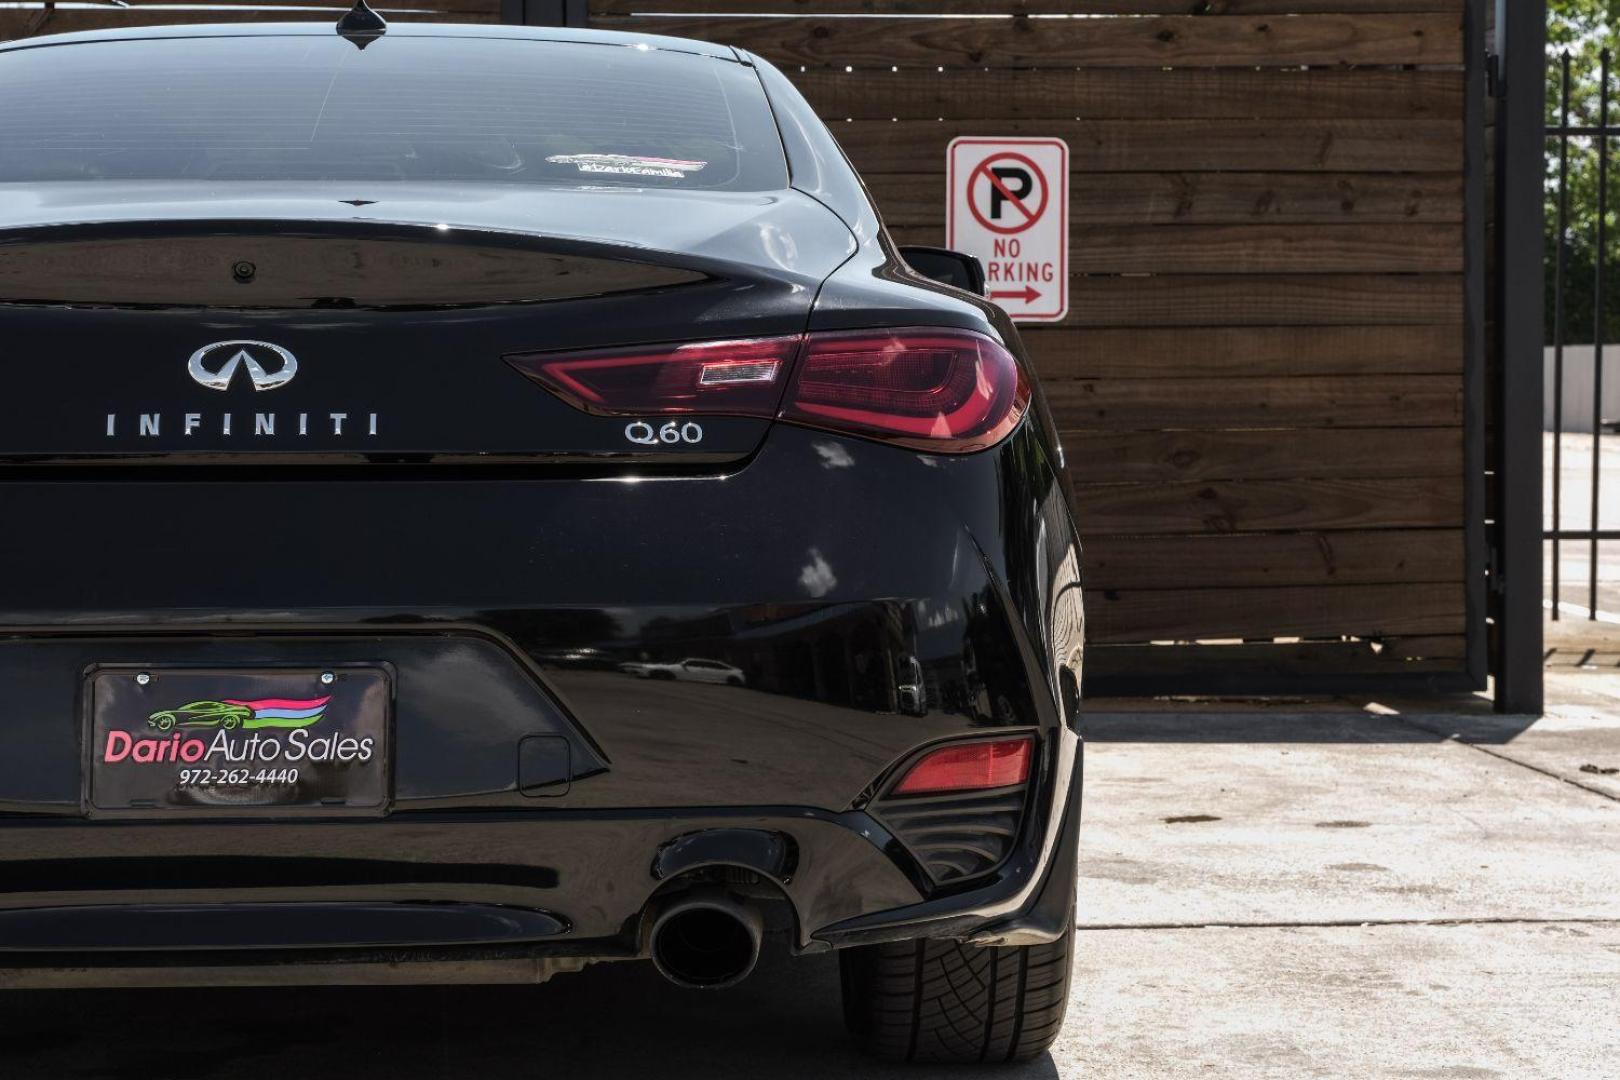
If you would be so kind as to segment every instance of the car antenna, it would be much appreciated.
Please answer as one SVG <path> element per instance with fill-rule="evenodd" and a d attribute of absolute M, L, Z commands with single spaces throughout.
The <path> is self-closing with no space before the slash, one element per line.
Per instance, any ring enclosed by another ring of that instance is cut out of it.
<path fill-rule="evenodd" d="M 383 17 L 370 7 L 365 0 L 356 0 L 355 4 L 336 24 L 336 32 L 362 50 L 387 31 L 387 24 Z"/>

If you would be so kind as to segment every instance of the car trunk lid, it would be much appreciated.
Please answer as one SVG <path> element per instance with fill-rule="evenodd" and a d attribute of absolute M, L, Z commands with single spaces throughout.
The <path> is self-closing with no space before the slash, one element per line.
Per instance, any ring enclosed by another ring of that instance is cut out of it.
<path fill-rule="evenodd" d="M 684 460 L 737 458 L 757 448 L 770 420 L 750 417 L 704 417 L 701 438 L 651 445 L 625 436 L 630 418 L 591 415 L 548 393 L 504 361 L 511 355 L 660 343 L 769 337 L 802 333 L 817 286 L 854 248 L 848 229 L 820 204 L 795 192 L 743 193 L 571 189 L 536 192 L 371 184 L 361 190 L 318 184 L 292 194 L 261 186 L 99 184 L 48 184 L 13 195 L 0 248 L 0 371 L 11 391 L 0 397 L 0 457 L 11 463 L 188 460 L 262 462 L 633 459 L 676 456 Z"/>

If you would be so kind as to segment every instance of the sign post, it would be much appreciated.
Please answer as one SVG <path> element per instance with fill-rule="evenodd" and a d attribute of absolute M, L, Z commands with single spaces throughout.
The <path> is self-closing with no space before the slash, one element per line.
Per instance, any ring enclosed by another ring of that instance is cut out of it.
<path fill-rule="evenodd" d="M 986 268 L 987 294 L 1017 322 L 1056 322 L 1066 317 L 1069 300 L 1068 263 L 1069 227 L 1069 152 L 1065 141 L 1053 138 L 991 138 L 963 137 L 952 140 L 948 149 L 948 197 L 947 247 L 979 257 Z"/>

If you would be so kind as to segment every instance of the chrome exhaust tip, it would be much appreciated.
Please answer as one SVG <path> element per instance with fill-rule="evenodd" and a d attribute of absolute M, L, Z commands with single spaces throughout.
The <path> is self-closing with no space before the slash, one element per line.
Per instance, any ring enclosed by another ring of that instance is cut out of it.
<path fill-rule="evenodd" d="M 737 985 L 752 972 L 757 963 L 763 938 L 763 920 L 758 909 L 719 889 L 701 889 L 679 895 L 662 908 L 654 920 L 649 933 L 650 955 L 658 971 L 673 984 L 691 989 L 721 989 Z"/>

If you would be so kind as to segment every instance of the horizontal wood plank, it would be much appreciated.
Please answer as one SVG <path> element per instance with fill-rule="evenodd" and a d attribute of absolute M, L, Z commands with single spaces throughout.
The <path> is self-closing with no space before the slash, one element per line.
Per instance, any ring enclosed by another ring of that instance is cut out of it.
<path fill-rule="evenodd" d="M 1305 118 L 1417 118 L 1458 120 L 1463 110 L 1464 74 L 1452 70 L 1330 69 L 1295 70 L 1087 68 L 1075 69 L 893 69 L 886 65 L 880 69 L 813 68 L 792 72 L 791 79 L 823 117 L 844 119 L 934 119 L 953 116 L 1047 119 Z"/>
<path fill-rule="evenodd" d="M 1455 582 L 1462 580 L 1464 564 L 1462 530 L 1313 532 L 1224 536 L 1097 537 L 1086 542 L 1083 555 L 1083 579 L 1087 590 L 1140 590 Z"/>
<path fill-rule="evenodd" d="M 1378 639 L 1382 655 L 1393 660 L 1406 660 L 1425 658 L 1461 660 L 1466 658 L 1466 637 L 1461 635 L 1389 636 Z"/>
<path fill-rule="evenodd" d="M 1060 380 L 1044 383 L 1045 397 L 1060 430 L 1134 431 L 1152 429 L 1312 428 L 1357 428 L 1444 427 L 1463 423 L 1462 378 L 1452 375 L 1431 375 L 1250 377 L 1238 375 L 1223 378 L 1178 380 L 1174 383 L 1153 379 Z"/>
<path fill-rule="evenodd" d="M 1074 172 L 1071 176 L 1069 205 L 1072 225 L 1077 228 L 1089 225 L 1411 223 L 1460 223 L 1463 219 L 1463 179 L 1460 173 L 1198 173 L 1182 172 L 1104 173 Z M 892 227 L 919 226 L 944 227 L 946 212 L 945 177 L 939 172 L 871 173 L 866 180 L 885 222 Z"/>
<path fill-rule="evenodd" d="M 829 127 L 863 175 L 890 172 L 914 173 L 921 163 L 943 163 L 949 142 L 957 136 L 1023 136 L 1063 138 L 1069 145 L 1072 172 L 1458 172 L 1463 158 L 1463 129 L 1461 123 L 1438 120 L 1328 119 L 1280 123 L 1274 120 L 999 120 L 950 118 L 940 121 L 920 120 L 835 122 Z"/>
<path fill-rule="evenodd" d="M 1080 276 L 1072 279 L 1068 325 L 1107 327 L 1339 325 L 1349 323 L 1372 324 L 1453 324 L 1461 329 L 1463 316 L 1463 277 L 1457 275 L 1177 275 L 1173 276 Z"/>
<path fill-rule="evenodd" d="M 1293 587 L 1266 589 L 1209 589 L 1093 592 L 1087 596 L 1088 641 L 1102 644 L 1170 640 L 1299 636 L 1461 635 L 1466 627 L 1465 587 L 1460 583 Z"/>
<path fill-rule="evenodd" d="M 1312 65 L 1460 65 L 1464 59 L 1461 14 L 1419 12 L 1208 17 L 1175 15 L 1088 19 L 829 17 L 814 14 L 798 18 L 740 16 L 732 17 L 597 16 L 593 25 L 716 41 L 752 51 L 779 65 L 1031 67 L 1282 67 Z"/>
<path fill-rule="evenodd" d="M 1395 428 L 1268 430 L 1060 431 L 1069 473 L 1076 484 L 1192 482 L 1210 480 L 1262 480 L 1312 478 L 1462 477 L 1462 427 L 1444 428 Z"/>
<path fill-rule="evenodd" d="M 1122 15 L 1177 14 L 1207 16 L 1260 14 L 1430 12 L 1463 12 L 1465 0 L 591 0 L 592 14 L 632 14 L 638 12 L 716 14 L 735 15 L 763 13 L 809 15 L 848 14 L 875 15 L 923 15 L 1118 14 Z"/>
<path fill-rule="evenodd" d="M 1393 675 L 1459 673 L 1465 670 L 1466 636 L 1459 634 L 1416 637 L 1391 637 L 1368 641 L 1309 641 L 1231 644 L 1092 645 L 1085 657 L 1085 693 L 1107 692 L 1126 680 L 1133 688 L 1142 684 L 1163 686 L 1171 680 L 1179 687 L 1202 684 L 1209 692 L 1259 685 L 1281 678 L 1318 678 L 1338 676 L 1372 676 L 1385 679 Z"/>
<path fill-rule="evenodd" d="M 1068 329 L 1028 325 L 1020 333 L 1041 379 L 1224 377 L 1237 371 L 1247 375 L 1342 375 L 1460 373 L 1463 369 L 1464 333 L 1459 324 L 1423 326 L 1291 326 Z"/>
<path fill-rule="evenodd" d="M 1464 265 L 1459 226 L 1412 224 L 1297 225 L 1245 224 L 1238 225 L 1134 226 L 1083 226 L 1070 230 L 1070 272 L 1093 274 L 1140 274 L 1460 273 Z M 943 241 L 938 227 L 890 225 L 891 234 L 902 244 L 926 244 Z M 985 259 L 990 285 L 1007 280 L 1019 285 L 1017 260 Z"/>
<path fill-rule="evenodd" d="M 1389 272 L 1393 273 L 1459 273 L 1464 269 L 1460 228 L 1449 225 L 1374 225 L 1352 224 L 1310 225 L 1244 224 L 1240 225 L 1134 226 L 1092 226 L 1073 231 L 1071 239 L 1071 271 L 1078 273 L 1217 273 L 1240 274 Z"/>
<path fill-rule="evenodd" d="M 1381 479 L 1311 479 L 1264 481 L 1217 481 L 1144 485 L 1083 486 L 1075 489 L 1074 516 L 1082 536 L 1225 533 L 1304 530 L 1368 530 L 1418 528 L 1460 528 L 1463 523 L 1463 485 L 1457 477 Z"/>

